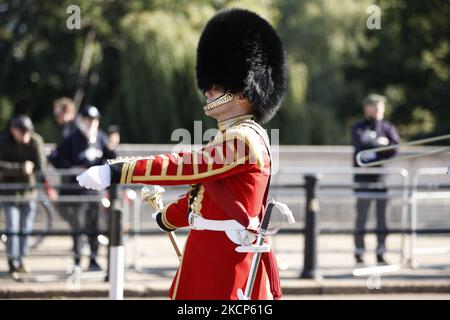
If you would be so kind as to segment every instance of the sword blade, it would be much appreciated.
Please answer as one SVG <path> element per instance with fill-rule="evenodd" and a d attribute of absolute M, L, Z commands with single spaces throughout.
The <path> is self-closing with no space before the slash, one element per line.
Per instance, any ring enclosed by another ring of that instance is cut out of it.
<path fill-rule="evenodd" d="M 251 265 L 249 274 L 246 285 L 245 292 L 245 296 L 250 300 L 251 296 L 259 267 L 261 258 L 263 253 L 259 251 L 258 253 L 254 253 Z M 268 229 L 273 207 L 274 207 L 274 203 L 270 202 L 267 207 L 265 212 L 256 243 L 256 245 L 260 246 L 264 244 L 264 242 L 267 230 Z"/>
<path fill-rule="evenodd" d="M 254 253 L 250 269 L 250 272 L 247 281 L 245 291 L 245 296 L 250 300 L 251 296 L 256 278 L 257 273 L 261 258 L 261 257 L 263 253 Z M 257 245 L 261 245 L 264 243 L 264 239 L 266 239 L 261 235 L 259 235 L 257 239 Z"/>

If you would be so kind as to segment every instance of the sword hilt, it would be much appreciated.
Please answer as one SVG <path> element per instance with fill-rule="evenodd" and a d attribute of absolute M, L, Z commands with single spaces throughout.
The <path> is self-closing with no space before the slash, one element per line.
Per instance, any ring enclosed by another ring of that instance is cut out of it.
<path fill-rule="evenodd" d="M 242 289 L 238 289 L 238 298 L 241 300 L 247 300 L 251 299 L 251 295 L 253 290 L 254 285 L 261 258 L 263 252 L 258 252 L 254 254 L 250 268 L 250 272 L 247 281 L 245 290 L 243 293 Z M 256 241 L 256 245 L 261 246 L 263 245 L 270 221 L 272 212 L 275 203 L 269 202 L 266 209 L 260 228 L 258 237 Z"/>
<path fill-rule="evenodd" d="M 142 188 L 141 193 L 141 199 L 142 201 L 147 203 L 152 209 L 156 211 L 160 211 L 163 207 L 162 197 L 162 193 L 165 192 L 164 188 L 163 188 L 159 186 L 155 186 L 151 185 L 152 186 L 146 186 Z"/>

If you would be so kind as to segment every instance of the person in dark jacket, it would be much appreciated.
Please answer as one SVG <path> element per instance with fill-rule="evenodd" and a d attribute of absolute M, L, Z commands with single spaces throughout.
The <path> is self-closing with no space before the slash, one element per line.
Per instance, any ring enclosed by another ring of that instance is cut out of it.
<path fill-rule="evenodd" d="M 89 168 L 90 166 L 104 164 L 107 159 L 111 159 L 116 157 L 116 153 L 108 148 L 108 138 L 99 128 L 100 113 L 96 107 L 92 106 L 88 106 L 81 111 L 76 122 L 76 129 L 57 146 L 50 156 L 49 160 L 55 168 L 67 169 L 70 168 Z M 82 217 L 85 216 L 85 221 L 84 228 L 88 235 L 89 244 L 91 253 L 89 265 L 89 270 L 101 270 L 96 260 L 98 245 L 97 235 L 89 234 L 98 232 L 98 217 L 100 206 L 98 202 L 77 202 L 75 203 L 65 203 L 59 206 L 60 213 L 69 224 L 73 232 L 78 232 L 82 231 Z M 88 190 L 78 187 L 74 176 L 66 176 L 63 181 L 64 186 L 60 190 L 60 195 L 98 195 L 98 192 Z M 79 268 L 81 259 L 81 235 L 73 235 L 73 247 L 75 268 Z"/>
<path fill-rule="evenodd" d="M 6 186 L 9 184 L 8 188 L 0 190 L 1 196 L 16 197 L 18 201 L 8 200 L 3 203 L 4 210 L 6 215 L 6 231 L 13 233 L 30 233 L 32 230 L 36 208 L 35 198 L 36 194 L 36 184 L 45 182 L 44 170 L 46 165 L 46 160 L 44 152 L 44 143 L 42 137 L 34 132 L 33 124 L 30 118 L 24 115 L 19 115 L 12 118 L 7 132 L 0 136 L 0 183 Z M 22 259 L 28 254 L 28 236 L 9 235 L 6 241 L 9 272 L 12 274 L 27 272 Z"/>
<path fill-rule="evenodd" d="M 351 141 L 354 148 L 353 164 L 357 168 L 356 156 L 359 151 L 396 144 L 400 143 L 400 138 L 394 125 L 387 121 L 383 120 L 384 116 L 386 99 L 382 96 L 377 94 L 369 94 L 363 101 L 364 119 L 355 123 L 351 128 Z M 368 213 L 371 203 L 375 202 L 376 207 L 377 229 L 386 229 L 387 190 L 383 183 L 382 176 L 377 174 L 355 174 L 354 181 L 357 186 L 355 189 L 357 199 L 356 204 L 357 217 L 356 220 L 356 231 L 361 232 L 365 227 Z M 354 238 L 355 244 L 355 256 L 356 262 L 360 264 L 364 263 L 363 256 L 365 250 L 364 237 L 364 233 L 356 233 Z M 386 233 L 377 233 L 377 262 L 381 264 L 386 264 L 384 257 L 386 237 Z M 385 151 L 385 152 L 369 154 L 363 161 L 370 162 L 389 158 L 395 155 L 395 151 Z"/>

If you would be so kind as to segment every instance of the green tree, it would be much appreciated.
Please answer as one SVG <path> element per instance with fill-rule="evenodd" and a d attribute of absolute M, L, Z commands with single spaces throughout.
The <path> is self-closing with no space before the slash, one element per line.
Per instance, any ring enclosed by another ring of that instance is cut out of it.
<path fill-rule="evenodd" d="M 325 0 L 307 0 L 303 1 L 289 0 L 279 0 L 280 17 L 278 28 L 285 43 L 290 61 L 290 80 L 303 83 L 301 87 L 291 84 L 284 110 L 280 113 L 280 117 L 274 121 L 273 125 L 281 127 L 289 126 L 288 137 L 283 137 L 284 143 L 321 144 L 331 144 L 347 142 L 348 123 L 343 115 L 348 115 L 342 111 L 348 109 L 348 97 L 352 95 L 358 85 L 357 81 L 351 83 L 345 79 L 344 68 L 348 61 L 356 58 L 358 51 L 358 41 L 364 38 L 366 10 L 369 1 L 345 0 L 341 1 Z M 301 64 L 301 69 L 295 66 Z"/>
<path fill-rule="evenodd" d="M 239 6 L 254 10 L 267 19 L 275 26 L 285 44 L 288 58 L 288 82 L 286 98 L 278 115 L 268 124 L 268 128 L 280 128 L 281 144 L 332 144 L 349 142 L 348 131 L 351 122 L 361 116 L 361 99 L 369 92 L 379 92 L 389 97 L 389 117 L 399 128 L 405 139 L 448 132 L 450 128 L 450 89 L 449 1 L 380 0 L 375 3 L 381 8 L 381 30 L 370 30 L 366 27 L 368 0 L 244 0 L 196 0 L 190 1 L 170 0 L 116 1 L 103 0 L 51 1 L 11 0 L 0 5 L 0 129 L 12 114 L 25 113 L 31 115 L 38 130 L 47 141 L 55 141 L 59 133 L 52 115 L 52 100 L 63 95 L 74 97 L 80 105 L 95 104 L 103 114 L 102 126 L 114 122 L 121 126 L 123 142 L 169 143 L 171 130 L 181 127 L 192 130 L 194 120 L 204 120 L 204 128 L 216 126 L 214 121 L 205 117 L 201 108 L 205 100 L 196 88 L 195 71 L 195 57 L 197 41 L 207 21 L 219 8 Z M 66 26 L 68 5 L 78 5 L 81 9 L 81 30 L 69 30 Z"/>
<path fill-rule="evenodd" d="M 392 121 L 399 126 L 401 135 L 407 139 L 417 138 L 422 136 L 448 133 L 450 129 L 450 110 L 449 106 L 450 90 L 450 2 L 434 0 L 427 1 L 385 0 L 381 0 L 377 2 L 382 11 L 380 30 L 366 30 L 366 42 L 361 42 L 359 48 L 358 59 L 348 64 L 346 68 L 346 78 L 352 81 L 359 81 L 362 85 L 361 94 L 354 94 L 360 97 L 363 92 L 377 91 L 385 94 L 390 102 Z"/>

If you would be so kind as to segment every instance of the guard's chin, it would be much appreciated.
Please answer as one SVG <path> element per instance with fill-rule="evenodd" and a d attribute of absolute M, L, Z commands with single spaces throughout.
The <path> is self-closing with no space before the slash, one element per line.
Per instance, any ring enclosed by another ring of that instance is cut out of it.
<path fill-rule="evenodd" d="M 215 114 L 217 114 L 216 110 L 210 109 L 212 110 L 204 110 L 205 115 L 209 117 L 213 117 L 214 119 Z"/>
<path fill-rule="evenodd" d="M 224 104 L 214 105 L 210 103 L 209 103 L 203 107 L 204 112 L 207 113 L 214 113 L 214 110 L 219 108 Z"/>
<path fill-rule="evenodd" d="M 204 112 L 206 116 L 216 118 L 216 116 L 217 116 L 224 112 L 228 104 L 227 103 L 225 104 L 220 105 L 213 107 L 215 108 L 211 108 L 205 109 L 204 107 Z"/>
<path fill-rule="evenodd" d="M 211 111 L 215 109 L 219 108 L 228 103 L 233 99 L 234 95 L 233 93 L 227 92 L 220 96 L 216 98 L 216 99 L 206 104 L 203 108 L 204 111 Z"/>

